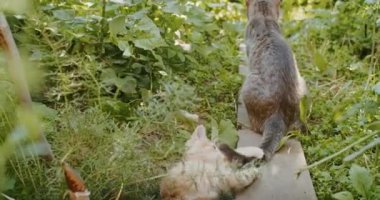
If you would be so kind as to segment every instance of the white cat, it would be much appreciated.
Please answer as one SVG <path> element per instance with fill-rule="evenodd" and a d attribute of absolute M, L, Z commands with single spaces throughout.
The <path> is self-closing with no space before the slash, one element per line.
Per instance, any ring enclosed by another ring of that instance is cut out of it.
<path fill-rule="evenodd" d="M 236 149 L 235 151 L 224 144 L 218 146 L 207 138 L 205 126 L 200 125 L 195 130 L 192 136 L 186 143 L 186 151 L 182 161 L 177 163 L 168 171 L 168 175 L 162 180 L 160 187 L 160 194 L 162 199 L 167 200 L 211 200 L 218 199 L 221 193 L 235 193 L 240 191 L 254 182 L 258 175 L 258 170 L 250 163 L 242 167 L 243 164 L 255 158 L 261 159 L 264 154 L 261 148 L 255 147 L 245 147 Z"/>

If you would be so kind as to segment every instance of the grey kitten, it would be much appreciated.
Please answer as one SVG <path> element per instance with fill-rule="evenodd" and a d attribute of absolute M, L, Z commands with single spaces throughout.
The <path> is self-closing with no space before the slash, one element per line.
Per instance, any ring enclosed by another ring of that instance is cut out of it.
<path fill-rule="evenodd" d="M 275 150 L 281 139 L 287 132 L 290 126 L 297 123 L 303 127 L 303 123 L 299 119 L 300 112 L 299 109 L 300 99 L 306 92 L 306 87 L 303 79 L 300 75 L 293 55 L 290 47 L 285 40 L 281 33 L 278 23 L 279 13 L 281 0 L 246 0 L 248 22 L 246 30 L 245 42 L 249 68 L 250 72 L 246 78 L 241 90 L 244 103 L 246 107 L 251 125 L 254 131 L 263 134 L 263 141 L 260 147 L 264 150 L 265 160 L 270 160 Z"/>

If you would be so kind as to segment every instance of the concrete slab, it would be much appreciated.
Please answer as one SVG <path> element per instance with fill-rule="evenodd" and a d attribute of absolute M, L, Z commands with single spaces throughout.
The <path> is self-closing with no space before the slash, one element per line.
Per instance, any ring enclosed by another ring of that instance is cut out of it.
<path fill-rule="evenodd" d="M 316 200 L 317 198 L 312 183 L 309 171 L 305 171 L 297 177 L 297 173 L 299 169 L 307 165 L 303 150 L 300 142 L 294 139 L 291 139 L 275 154 L 270 162 L 261 167 L 261 177 L 252 185 L 236 197 L 236 200 Z M 241 97 L 239 97 L 238 111 L 237 115 L 239 127 L 243 128 L 239 132 L 239 140 L 238 145 L 239 147 L 248 146 L 260 146 L 262 136 L 248 129 L 250 125 L 245 107 L 241 100 Z M 248 68 L 240 65 L 239 70 L 241 74 L 246 75 L 248 72 Z M 243 52 L 245 48 L 243 44 L 239 49 Z M 241 59 L 243 64 L 245 59 Z"/>
<path fill-rule="evenodd" d="M 270 162 L 260 168 L 261 174 L 260 178 L 255 181 L 254 184 L 238 195 L 237 195 L 236 200 L 316 200 L 317 198 L 312 183 L 310 175 L 308 171 L 303 172 L 297 178 L 297 173 L 299 169 L 307 165 L 301 145 L 297 140 L 291 139 L 282 147 L 280 151 L 276 153 Z M 257 146 L 260 144 L 262 136 L 249 130 L 239 130 L 240 139 L 238 145 L 239 147 L 246 146 Z"/>
<path fill-rule="evenodd" d="M 238 111 L 237 115 L 241 117 L 238 117 L 237 121 L 240 128 L 241 127 L 242 129 L 246 128 L 249 129 L 251 125 L 250 124 L 249 120 L 248 119 L 248 115 L 246 111 L 246 109 L 244 105 L 245 104 L 240 103 L 240 102 L 239 100 L 238 108 L 237 113 Z"/>

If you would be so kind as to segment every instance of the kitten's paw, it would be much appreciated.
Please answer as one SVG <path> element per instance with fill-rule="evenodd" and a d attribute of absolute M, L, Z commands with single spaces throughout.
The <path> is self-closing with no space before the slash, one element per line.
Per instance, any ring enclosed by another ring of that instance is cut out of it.
<path fill-rule="evenodd" d="M 264 152 L 261 148 L 253 146 L 247 146 L 245 147 L 240 147 L 235 150 L 237 152 L 245 156 L 250 157 L 254 157 L 259 159 L 263 158 L 264 154 Z"/>
<path fill-rule="evenodd" d="M 258 169 L 267 162 L 263 159 L 265 158 L 260 158 L 262 159 L 254 159 L 244 165 L 243 164 L 243 168 L 250 168 L 252 167 Z"/>

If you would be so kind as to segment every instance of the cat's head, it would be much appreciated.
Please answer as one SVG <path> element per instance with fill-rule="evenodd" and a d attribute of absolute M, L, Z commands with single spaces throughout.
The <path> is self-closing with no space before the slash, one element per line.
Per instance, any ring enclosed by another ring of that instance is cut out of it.
<path fill-rule="evenodd" d="M 253 19 L 251 18 L 259 17 L 270 18 L 277 21 L 280 15 L 280 5 L 282 1 L 283 0 L 246 0 L 247 11 L 247 15 L 248 19 Z"/>
<path fill-rule="evenodd" d="M 202 125 L 198 125 L 200 126 L 197 126 L 191 137 L 186 143 L 186 148 L 185 157 L 184 155 L 185 160 L 189 160 L 189 159 L 193 160 L 206 161 L 204 162 L 211 161 L 216 161 L 222 159 L 223 159 L 223 155 L 218 149 L 216 144 L 207 137 L 206 130 L 204 126 Z"/>

